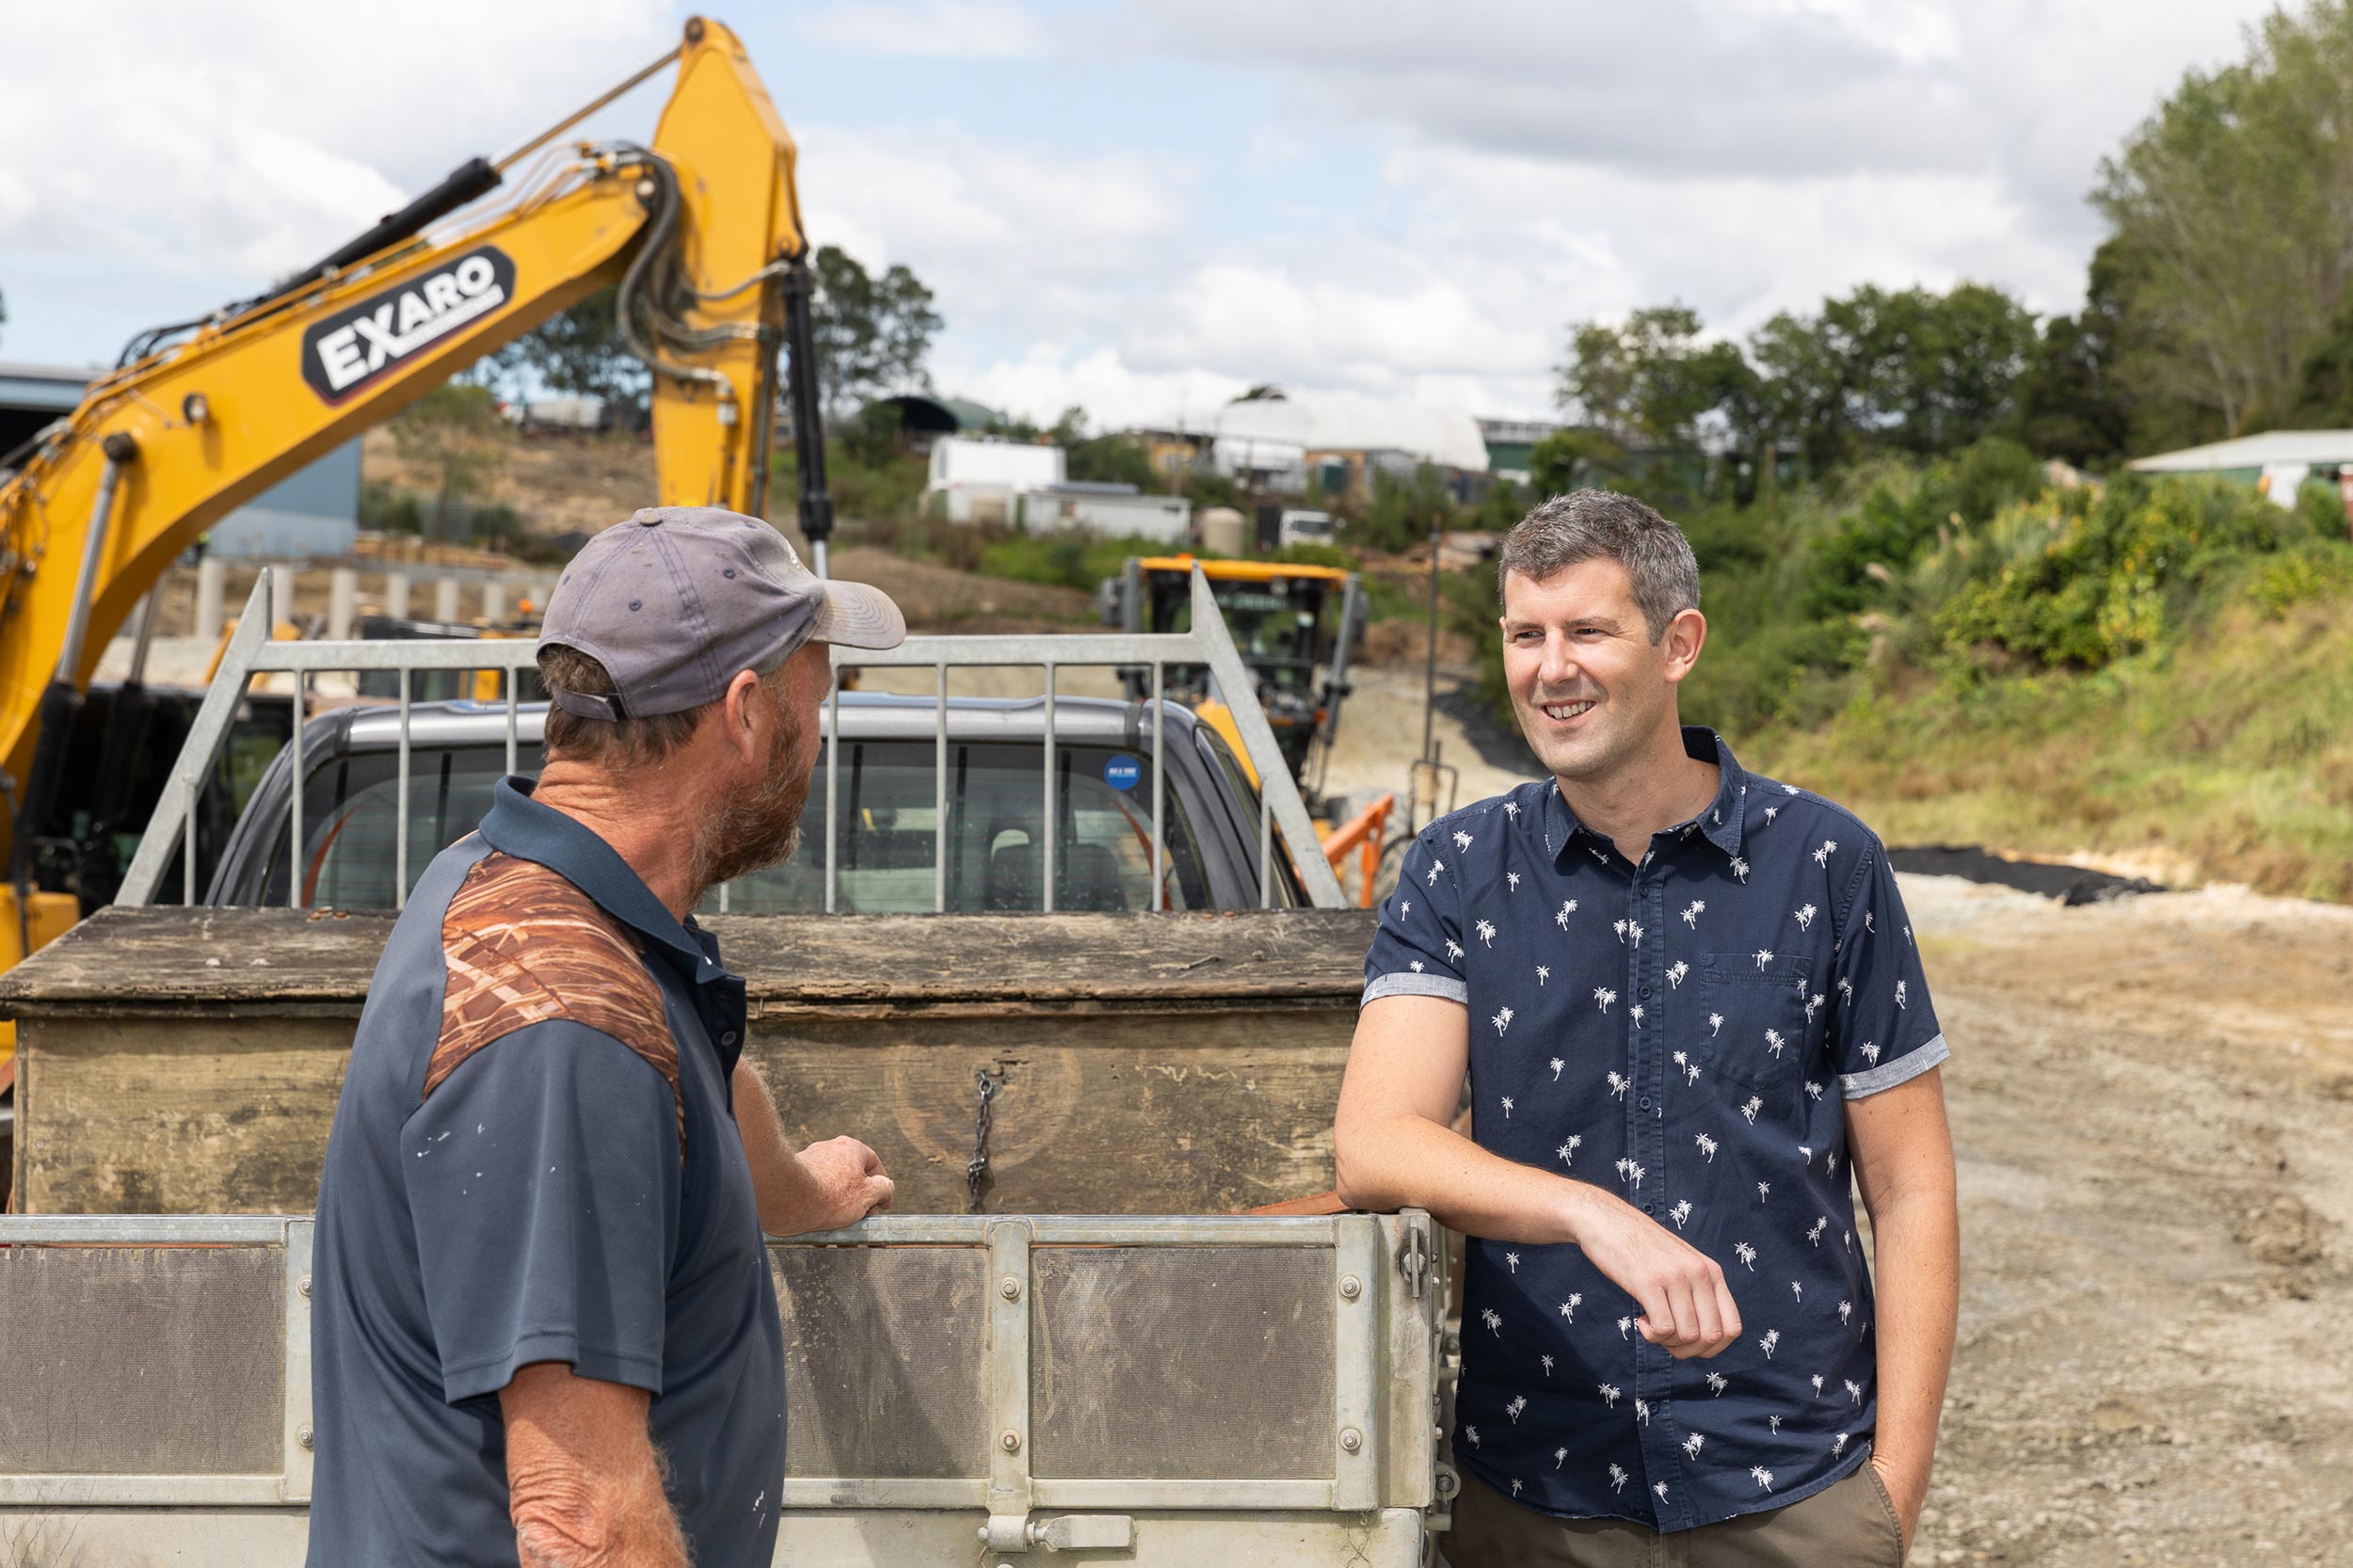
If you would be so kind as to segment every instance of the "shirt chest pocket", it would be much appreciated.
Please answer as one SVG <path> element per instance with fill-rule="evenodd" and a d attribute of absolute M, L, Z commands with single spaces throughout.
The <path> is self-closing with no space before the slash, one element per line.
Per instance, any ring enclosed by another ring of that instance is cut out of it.
<path fill-rule="evenodd" d="M 1799 957 L 1751 952 L 1700 954 L 1697 979 L 1708 1031 L 1705 1061 L 1713 1075 L 1732 1085 L 1780 1091 L 1799 1081 L 1816 1006 L 1810 1006 L 1809 978 Z"/>

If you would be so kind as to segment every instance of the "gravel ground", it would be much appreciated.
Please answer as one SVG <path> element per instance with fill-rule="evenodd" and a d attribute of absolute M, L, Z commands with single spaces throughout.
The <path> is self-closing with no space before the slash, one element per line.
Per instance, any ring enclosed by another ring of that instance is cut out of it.
<path fill-rule="evenodd" d="M 1945 1070 L 1959 1157 L 1965 1262 L 1961 1335 L 1933 1489 L 1913 1561 L 2074 1564 L 2353 1564 L 2353 1362 L 2343 1325 L 2353 1289 L 2345 1240 L 2353 1218 L 2353 910 L 2211 888 L 2068 909 L 2032 895 L 1947 877 L 1902 878 L 1953 1058 Z"/>

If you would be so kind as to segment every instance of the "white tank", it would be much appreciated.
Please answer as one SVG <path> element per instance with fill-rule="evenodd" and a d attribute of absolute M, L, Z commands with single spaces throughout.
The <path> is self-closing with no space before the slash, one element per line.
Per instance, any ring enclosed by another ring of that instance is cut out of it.
<path fill-rule="evenodd" d="M 1245 516 L 1236 508 L 1218 506 L 1206 509 L 1199 515 L 1200 545 L 1204 552 L 1239 557 L 1244 553 L 1247 536 Z"/>

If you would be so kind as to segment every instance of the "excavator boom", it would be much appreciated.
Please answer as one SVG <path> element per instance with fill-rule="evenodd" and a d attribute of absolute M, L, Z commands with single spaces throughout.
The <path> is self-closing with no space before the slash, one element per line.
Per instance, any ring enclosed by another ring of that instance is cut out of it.
<path fill-rule="evenodd" d="M 60 729 L 110 638 L 171 562 L 223 515 L 594 291 L 618 282 L 622 330 L 651 371 L 660 502 L 764 510 L 776 352 L 792 336 L 795 382 L 808 375 L 806 250 L 793 179 L 795 148 L 736 37 L 720 24 L 696 18 L 678 49 L 605 96 L 606 100 L 675 59 L 678 78 L 649 146 L 620 142 L 540 153 L 506 203 L 438 236 L 417 231 L 497 186 L 544 136 L 494 165 L 474 159 L 438 189 L 283 286 L 104 376 L 0 488 L 0 755 L 17 808 L 0 812 L 0 851 L 19 823 L 36 822 L 62 797 Z M 804 483 L 804 525 L 819 539 L 830 522 L 819 467 Z M 795 420 L 814 435 L 814 398 L 794 398 Z"/>

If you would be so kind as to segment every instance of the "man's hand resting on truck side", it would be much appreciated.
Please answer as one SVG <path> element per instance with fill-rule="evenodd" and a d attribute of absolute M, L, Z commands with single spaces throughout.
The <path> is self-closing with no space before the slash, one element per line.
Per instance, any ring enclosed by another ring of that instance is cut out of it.
<path fill-rule="evenodd" d="M 813 1221 L 802 1228 L 808 1231 L 830 1230 L 852 1224 L 872 1213 L 888 1211 L 894 1199 L 895 1184 L 885 1172 L 880 1158 L 872 1148 L 853 1137 L 842 1136 L 808 1145 L 796 1158 L 812 1181 L 818 1200 Z"/>

